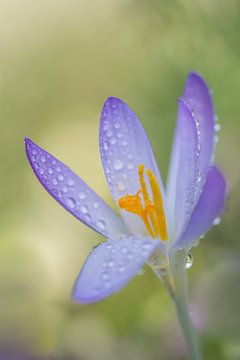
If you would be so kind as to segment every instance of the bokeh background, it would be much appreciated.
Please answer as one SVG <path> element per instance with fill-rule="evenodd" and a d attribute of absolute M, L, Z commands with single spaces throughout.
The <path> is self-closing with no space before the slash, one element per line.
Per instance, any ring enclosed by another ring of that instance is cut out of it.
<path fill-rule="evenodd" d="M 204 76 L 214 90 L 214 99 L 221 128 L 216 159 L 228 179 L 229 197 L 220 226 L 213 228 L 193 251 L 194 263 L 189 271 L 190 307 L 202 344 L 205 359 L 240 359 L 240 221 L 240 173 L 239 160 L 240 100 L 240 5 L 239 1 L 211 0 L 41 0 L 0 0 L 0 158 L 1 162 L 0 197 L 0 359 L 44 359 L 67 360 L 131 360 L 186 359 L 186 351 L 173 306 L 161 284 L 147 267 L 143 276 L 138 276 L 120 293 L 96 305 L 75 305 L 70 298 L 72 285 L 89 251 L 101 238 L 85 227 L 57 204 L 41 187 L 32 174 L 24 152 L 23 137 L 28 136 L 66 163 L 96 190 L 109 204 L 113 206 L 101 166 L 98 145 L 98 126 L 101 107 L 107 96 L 114 95 L 124 99 L 138 114 L 150 137 L 164 178 L 166 178 L 168 162 L 177 109 L 177 99 L 181 94 L 187 73 L 194 69 Z"/>

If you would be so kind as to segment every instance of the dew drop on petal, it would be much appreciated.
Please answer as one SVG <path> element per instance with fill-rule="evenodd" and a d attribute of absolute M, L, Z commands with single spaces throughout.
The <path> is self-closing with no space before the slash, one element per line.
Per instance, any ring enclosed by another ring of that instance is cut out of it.
<path fill-rule="evenodd" d="M 78 195 L 79 199 L 83 200 L 87 197 L 86 196 L 85 192 L 80 192 Z"/>
<path fill-rule="evenodd" d="M 64 176 L 61 174 L 60 173 L 57 177 L 57 178 L 59 181 L 63 181 L 64 180 Z"/>
<path fill-rule="evenodd" d="M 118 160 L 115 160 L 113 164 L 114 170 L 119 171 L 123 168 L 124 164 L 123 163 L 120 159 L 116 159 Z"/>
<path fill-rule="evenodd" d="M 125 186 L 123 182 L 119 181 L 117 184 L 117 189 L 119 192 L 123 192 L 125 190 Z"/>
<path fill-rule="evenodd" d="M 96 202 L 93 203 L 93 208 L 97 209 L 98 207 L 99 209 L 99 204 Z"/>
<path fill-rule="evenodd" d="M 55 178 L 53 178 L 52 181 L 53 185 L 57 185 L 58 183 L 57 179 Z"/>
<path fill-rule="evenodd" d="M 217 226 L 218 225 L 219 225 L 221 221 L 220 217 L 216 217 L 213 222 L 213 225 Z"/>
<path fill-rule="evenodd" d="M 217 122 L 214 126 L 214 130 L 217 132 L 220 131 L 221 127 L 222 126 L 218 123 Z"/>
<path fill-rule="evenodd" d="M 104 221 L 103 220 L 99 220 L 96 222 L 96 226 L 101 230 L 104 230 L 106 226 Z"/>
<path fill-rule="evenodd" d="M 113 260 L 109 260 L 108 265 L 109 268 L 113 268 L 114 266 L 114 261 Z"/>
<path fill-rule="evenodd" d="M 67 202 L 67 205 L 72 209 L 74 209 L 76 205 L 76 202 L 73 198 L 69 197 L 66 202 Z"/>
<path fill-rule="evenodd" d="M 82 206 L 81 205 L 80 210 L 83 214 L 87 214 L 88 210 L 86 206 Z"/>
<path fill-rule="evenodd" d="M 52 167 L 48 168 L 48 174 L 51 174 L 49 175 L 53 174 L 54 171 Z"/>
<path fill-rule="evenodd" d="M 132 170 L 134 167 L 135 166 L 131 163 L 130 162 L 127 166 L 128 171 L 129 170 Z"/>
<path fill-rule="evenodd" d="M 112 137 L 110 140 L 110 144 L 113 145 L 115 145 L 117 141 L 115 137 Z"/>
<path fill-rule="evenodd" d="M 74 180 L 70 178 L 70 179 L 67 180 L 67 185 L 69 186 L 73 186 L 75 182 L 74 181 Z"/>
<path fill-rule="evenodd" d="M 188 269 L 190 269 L 192 267 L 193 261 L 193 257 L 191 253 L 188 253 L 188 254 L 186 258 L 185 268 Z"/>
<path fill-rule="evenodd" d="M 68 188 L 65 186 L 63 186 L 62 190 L 65 194 L 66 193 L 68 192 Z"/>
<path fill-rule="evenodd" d="M 119 273 L 123 273 L 126 269 L 124 265 L 119 265 L 118 267 L 118 271 Z"/>
<path fill-rule="evenodd" d="M 43 163 L 46 162 L 46 158 L 43 154 L 41 157 L 41 160 Z"/>
<path fill-rule="evenodd" d="M 109 278 L 109 276 L 108 271 L 107 273 L 106 271 L 102 273 L 102 279 L 104 280 L 108 280 Z"/>

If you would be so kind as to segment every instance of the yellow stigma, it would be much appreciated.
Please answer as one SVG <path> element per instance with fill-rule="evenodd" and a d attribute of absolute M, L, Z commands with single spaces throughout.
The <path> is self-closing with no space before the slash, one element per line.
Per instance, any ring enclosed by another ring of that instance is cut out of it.
<path fill-rule="evenodd" d="M 167 240 L 168 238 L 166 219 L 164 211 L 162 197 L 158 182 L 155 176 L 149 168 L 146 173 L 147 173 L 148 178 L 152 193 L 152 201 L 149 197 L 144 177 L 144 165 L 140 164 L 138 168 L 138 172 L 141 189 L 134 195 L 128 195 L 122 197 L 118 200 L 118 204 L 120 208 L 132 213 L 140 216 L 142 219 L 150 236 L 153 238 L 160 237 L 161 240 Z M 140 197 L 140 192 L 142 195 L 142 200 Z"/>

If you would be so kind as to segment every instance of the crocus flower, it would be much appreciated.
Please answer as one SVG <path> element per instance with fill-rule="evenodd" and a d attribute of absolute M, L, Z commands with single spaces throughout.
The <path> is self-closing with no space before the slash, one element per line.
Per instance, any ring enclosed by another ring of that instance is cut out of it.
<path fill-rule="evenodd" d="M 94 248 L 88 257 L 74 285 L 73 298 L 76 302 L 91 303 L 101 300 L 118 291 L 136 275 L 147 261 L 160 277 L 170 272 L 173 266 L 178 266 L 174 261 L 176 253 L 183 251 L 185 263 L 189 250 L 196 242 L 212 225 L 215 219 L 219 217 L 223 209 L 226 189 L 225 180 L 219 169 L 214 164 L 214 153 L 217 128 L 211 93 L 204 80 L 197 73 L 190 73 L 187 79 L 183 95 L 179 100 L 177 122 L 173 144 L 167 184 L 165 191 L 149 140 L 135 113 L 119 98 L 109 97 L 104 104 L 101 115 L 99 137 L 101 160 L 111 194 L 119 209 L 119 215 L 114 211 L 80 178 L 68 167 L 26 137 L 25 142 L 28 159 L 37 178 L 47 191 L 67 210 L 78 219 L 107 239 Z M 169 286 L 174 288 L 174 278 L 168 277 Z"/>

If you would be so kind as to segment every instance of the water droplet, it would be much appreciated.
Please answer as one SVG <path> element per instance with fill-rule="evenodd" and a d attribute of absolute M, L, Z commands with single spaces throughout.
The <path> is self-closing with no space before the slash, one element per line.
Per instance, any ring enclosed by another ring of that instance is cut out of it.
<path fill-rule="evenodd" d="M 62 190 L 65 194 L 66 193 L 68 192 L 68 188 L 65 186 L 63 186 Z"/>
<path fill-rule="evenodd" d="M 124 146 L 124 147 L 128 145 L 126 144 L 128 144 L 126 140 L 123 140 L 122 142 L 122 146 Z"/>
<path fill-rule="evenodd" d="M 95 209 L 99 208 L 99 205 L 96 201 L 95 203 L 94 201 L 93 206 Z"/>
<path fill-rule="evenodd" d="M 117 142 L 115 137 L 112 137 L 110 140 L 110 144 L 113 145 L 117 144 L 115 143 Z"/>
<path fill-rule="evenodd" d="M 131 163 L 130 162 L 127 166 L 128 171 L 129 170 L 132 170 L 134 167 L 135 166 Z"/>
<path fill-rule="evenodd" d="M 118 121 L 116 123 L 115 121 L 114 127 L 117 129 L 119 129 L 121 125 L 120 124 Z"/>
<path fill-rule="evenodd" d="M 192 267 L 193 261 L 193 257 L 191 253 L 188 253 L 187 257 L 186 258 L 186 262 L 185 267 L 186 269 L 190 269 Z"/>
<path fill-rule="evenodd" d="M 36 157 L 34 156 L 32 156 L 31 159 L 33 162 L 36 161 Z"/>
<path fill-rule="evenodd" d="M 112 244 L 107 244 L 106 248 L 109 250 L 111 250 L 113 246 Z"/>
<path fill-rule="evenodd" d="M 123 167 L 124 166 L 123 162 L 119 159 L 117 159 L 116 161 L 115 159 L 113 166 L 116 171 L 120 171 Z"/>
<path fill-rule="evenodd" d="M 119 139 L 122 138 L 122 134 L 123 133 L 119 132 L 118 131 L 117 136 Z"/>
<path fill-rule="evenodd" d="M 124 265 L 119 265 L 118 267 L 118 271 L 121 273 L 123 273 L 126 269 Z"/>
<path fill-rule="evenodd" d="M 123 192 L 125 190 L 125 186 L 123 182 L 119 181 L 118 181 L 117 185 L 117 189 L 119 192 Z"/>
<path fill-rule="evenodd" d="M 89 214 L 86 214 L 85 217 L 84 217 L 87 222 L 90 222 L 91 220 L 91 218 Z"/>
<path fill-rule="evenodd" d="M 74 181 L 74 180 L 70 178 L 70 179 L 67 180 L 67 185 L 69 186 L 73 186 L 75 182 Z"/>
<path fill-rule="evenodd" d="M 115 267 L 114 266 L 114 261 L 112 260 L 111 259 L 108 263 L 108 267 L 111 268 Z"/>
<path fill-rule="evenodd" d="M 78 195 L 79 199 L 84 200 L 86 198 L 86 194 L 84 192 L 80 192 Z"/>
<path fill-rule="evenodd" d="M 109 123 L 105 120 L 103 124 L 103 130 L 106 131 L 109 129 Z M 104 115 L 106 118 L 107 114 L 105 111 L 103 115 Z"/>
<path fill-rule="evenodd" d="M 52 165 L 56 165 L 56 160 L 54 158 L 52 161 Z"/>
<path fill-rule="evenodd" d="M 57 185 L 58 183 L 57 179 L 55 178 L 53 178 L 52 181 L 53 185 Z"/>
<path fill-rule="evenodd" d="M 214 224 L 215 226 L 220 224 L 221 220 L 220 217 L 216 217 L 213 222 L 213 226 Z"/>
<path fill-rule="evenodd" d="M 44 174 L 44 170 L 45 169 L 41 168 L 40 167 L 39 172 L 42 176 Z"/>
<path fill-rule="evenodd" d="M 70 197 L 67 199 L 67 205 L 72 209 L 74 209 L 76 205 L 76 203 L 75 199 L 74 199 Z"/>
<path fill-rule="evenodd" d="M 61 172 L 61 168 L 58 166 L 57 165 L 56 170 L 57 172 Z"/>
<path fill-rule="evenodd" d="M 59 181 L 63 181 L 64 180 L 64 176 L 61 174 L 60 173 L 57 177 L 57 178 Z"/>
<path fill-rule="evenodd" d="M 150 250 L 151 246 L 152 245 L 148 243 L 144 243 L 146 244 L 143 244 L 143 250 Z"/>
<path fill-rule="evenodd" d="M 46 158 L 43 154 L 41 157 L 41 160 L 43 163 L 46 162 Z"/>
<path fill-rule="evenodd" d="M 108 272 L 103 272 L 102 275 L 102 279 L 104 280 L 108 280 L 109 279 L 109 275 Z"/>
<path fill-rule="evenodd" d="M 214 130 L 217 132 L 220 131 L 221 127 L 222 126 L 218 123 L 217 122 L 214 126 Z"/>
<path fill-rule="evenodd" d="M 63 194 L 60 190 L 57 194 L 59 198 L 62 198 Z"/>
<path fill-rule="evenodd" d="M 40 166 L 39 163 L 35 163 L 34 166 L 36 169 L 39 169 Z"/>
<path fill-rule="evenodd" d="M 53 174 L 54 171 L 52 167 L 48 168 L 48 174 L 51 174 L 49 175 Z"/>
<path fill-rule="evenodd" d="M 98 220 L 96 223 L 97 227 L 101 230 L 105 230 L 105 228 L 106 226 L 104 221 L 102 220 Z"/>
<path fill-rule="evenodd" d="M 81 205 L 80 210 L 83 214 L 87 214 L 88 210 L 86 206 L 82 206 Z"/>
<path fill-rule="evenodd" d="M 37 150 L 35 149 L 32 150 L 32 155 L 36 155 L 37 154 Z"/>
<path fill-rule="evenodd" d="M 106 142 L 104 142 L 103 147 L 106 152 L 108 149 L 108 143 Z"/>
<path fill-rule="evenodd" d="M 111 129 L 109 129 L 106 133 L 107 138 L 108 137 L 111 137 L 113 134 Z"/>

